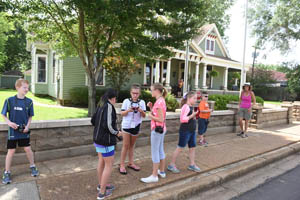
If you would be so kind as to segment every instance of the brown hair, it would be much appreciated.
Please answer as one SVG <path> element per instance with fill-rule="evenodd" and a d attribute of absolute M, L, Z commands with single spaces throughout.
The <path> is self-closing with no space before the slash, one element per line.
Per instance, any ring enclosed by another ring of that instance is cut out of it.
<path fill-rule="evenodd" d="M 252 91 L 252 86 L 250 85 L 245 85 L 242 87 L 243 91 L 245 91 L 245 87 L 248 86 L 249 87 L 249 91 Z"/>
<path fill-rule="evenodd" d="M 197 94 L 196 93 L 195 91 L 189 91 L 189 92 L 185 94 L 181 101 L 181 107 L 188 102 L 187 101 L 187 100 Z"/>
<path fill-rule="evenodd" d="M 15 85 L 16 88 L 18 88 L 22 86 L 22 83 L 24 83 L 28 85 L 29 85 L 29 84 L 28 80 L 23 79 L 19 78 L 21 79 L 16 80 Z"/>
<path fill-rule="evenodd" d="M 167 90 L 159 83 L 154 83 L 152 86 L 154 90 L 156 90 L 160 91 L 160 92 L 164 98 L 167 96 Z"/>
<path fill-rule="evenodd" d="M 131 85 L 131 87 L 130 91 L 133 89 L 137 89 L 141 90 L 141 88 L 140 84 L 135 83 Z"/>

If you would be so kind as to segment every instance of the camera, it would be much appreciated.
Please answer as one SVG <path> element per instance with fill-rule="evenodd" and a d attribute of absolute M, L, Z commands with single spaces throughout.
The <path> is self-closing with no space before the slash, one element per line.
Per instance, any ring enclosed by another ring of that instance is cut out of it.
<path fill-rule="evenodd" d="M 135 114 L 136 113 L 137 113 L 139 108 L 140 107 L 132 107 L 132 108 Z"/>
<path fill-rule="evenodd" d="M 26 126 L 24 125 L 26 124 L 20 124 L 22 125 L 18 125 L 17 131 L 21 133 L 23 133 L 23 131 L 24 131 Z"/>
<path fill-rule="evenodd" d="M 164 130 L 165 129 L 161 126 L 156 126 L 155 131 L 156 132 L 162 134 L 163 134 Z"/>

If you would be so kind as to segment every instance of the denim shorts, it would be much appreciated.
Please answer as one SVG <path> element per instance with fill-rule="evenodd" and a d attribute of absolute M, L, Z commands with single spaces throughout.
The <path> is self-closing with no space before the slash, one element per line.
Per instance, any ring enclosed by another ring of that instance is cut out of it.
<path fill-rule="evenodd" d="M 238 113 L 240 118 L 242 118 L 246 120 L 250 120 L 251 118 L 252 112 L 249 112 L 247 108 L 240 108 Z"/>
<path fill-rule="evenodd" d="M 115 146 L 109 146 L 105 147 L 96 147 L 96 151 L 97 153 L 101 153 L 103 157 L 107 157 L 114 156 L 115 152 Z"/>
<path fill-rule="evenodd" d="M 178 147 L 180 148 L 184 148 L 188 143 L 188 147 L 190 148 L 192 148 L 196 147 L 196 134 L 194 130 L 194 132 L 186 131 L 182 131 L 180 132 L 179 133 L 179 138 Z"/>
<path fill-rule="evenodd" d="M 200 118 L 198 120 L 198 133 L 199 135 L 203 135 L 207 130 L 208 123 L 208 119 Z"/>

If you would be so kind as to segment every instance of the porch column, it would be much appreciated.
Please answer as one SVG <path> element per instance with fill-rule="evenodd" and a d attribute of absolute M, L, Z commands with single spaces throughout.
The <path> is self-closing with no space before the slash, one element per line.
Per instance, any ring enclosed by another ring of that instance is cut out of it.
<path fill-rule="evenodd" d="M 151 81 L 150 85 L 154 83 L 153 80 L 154 64 L 153 62 L 151 65 L 151 71 L 150 76 L 151 74 L 151 78 L 150 83 Z"/>
<path fill-rule="evenodd" d="M 170 87 L 170 83 L 171 69 L 171 60 L 170 58 L 167 62 L 167 66 L 166 81 L 166 87 Z"/>
<path fill-rule="evenodd" d="M 247 76 L 247 71 L 245 69 L 243 76 L 244 76 L 243 81 L 245 84 L 247 82 L 246 78 L 247 78 L 246 74 Z"/>
<path fill-rule="evenodd" d="M 228 82 L 228 69 L 226 66 L 224 76 L 223 81 L 224 79 L 223 87 L 224 85 L 224 90 L 227 90 Z"/>
<path fill-rule="evenodd" d="M 195 80 L 195 87 L 194 85 L 195 89 L 196 91 L 199 87 L 199 82 L 198 84 L 199 80 L 199 64 L 201 63 L 197 62 L 196 61 L 196 65 Z"/>
<path fill-rule="evenodd" d="M 146 62 L 144 65 L 144 80 L 143 84 L 146 85 L 147 83 L 146 69 L 147 67 L 146 66 Z"/>
<path fill-rule="evenodd" d="M 206 80 L 207 69 L 207 65 L 208 64 L 204 63 L 203 72 L 202 76 L 203 76 L 202 88 L 205 89 L 207 89 Z"/>
<path fill-rule="evenodd" d="M 155 68 L 155 83 L 159 83 L 160 73 L 160 62 L 161 61 L 157 60 Z"/>

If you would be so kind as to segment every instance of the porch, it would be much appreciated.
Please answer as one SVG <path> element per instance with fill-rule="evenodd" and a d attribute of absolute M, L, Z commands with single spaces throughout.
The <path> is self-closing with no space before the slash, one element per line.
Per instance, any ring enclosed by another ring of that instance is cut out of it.
<path fill-rule="evenodd" d="M 241 77 L 240 63 L 231 61 L 227 61 L 219 58 L 213 59 L 210 57 L 203 58 L 198 55 L 192 52 L 189 57 L 188 67 L 188 71 L 185 71 L 185 52 L 177 52 L 174 57 L 167 60 L 158 60 L 154 63 L 144 63 L 144 80 L 143 84 L 145 88 L 150 87 L 151 84 L 156 83 L 161 83 L 171 92 L 176 95 L 177 95 L 176 91 L 178 87 L 179 80 L 184 80 L 185 73 L 188 73 L 187 78 L 188 85 L 186 91 L 192 90 L 201 91 L 206 91 L 210 94 L 225 94 L 238 95 L 239 93 L 240 84 L 238 78 L 234 78 L 233 73 L 239 73 Z M 217 76 L 212 76 L 212 71 L 217 72 Z M 244 77 L 245 81 L 245 79 L 245 72 Z"/>

